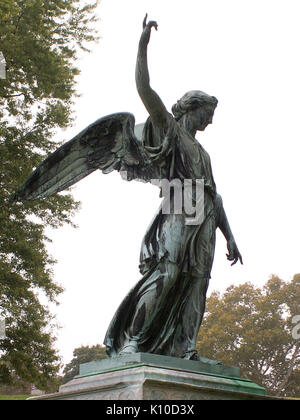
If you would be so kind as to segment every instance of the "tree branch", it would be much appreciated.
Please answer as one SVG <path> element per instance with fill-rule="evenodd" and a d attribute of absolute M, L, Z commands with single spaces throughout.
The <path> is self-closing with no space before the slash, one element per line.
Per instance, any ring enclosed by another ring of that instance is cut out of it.
<path fill-rule="evenodd" d="M 8 95 L 2 97 L 6 99 L 7 99 L 15 97 L 19 97 L 23 95 L 24 96 L 26 95 L 23 93 L 18 93 L 20 94 Z"/>
<path fill-rule="evenodd" d="M 17 20 L 14 32 L 14 35 L 16 35 L 16 33 L 17 33 L 20 22 L 24 14 L 26 7 L 23 7 L 19 16 Z"/>
<path fill-rule="evenodd" d="M 300 342 L 299 339 L 296 345 L 294 353 L 291 359 L 289 368 L 286 376 L 280 385 L 279 384 L 278 390 L 276 396 L 280 396 L 280 395 L 283 391 L 288 383 L 289 379 L 293 372 L 295 366 L 295 362 L 299 355 L 298 352 L 300 349 Z"/>

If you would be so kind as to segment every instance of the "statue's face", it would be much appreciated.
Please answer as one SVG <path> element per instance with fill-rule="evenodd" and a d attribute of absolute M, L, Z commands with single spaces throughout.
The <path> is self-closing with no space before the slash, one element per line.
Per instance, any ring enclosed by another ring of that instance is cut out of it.
<path fill-rule="evenodd" d="M 197 107 L 190 111 L 189 112 L 189 117 L 194 129 L 195 130 L 200 131 L 204 131 L 206 127 L 210 124 L 212 124 L 214 112 L 215 110 L 215 106 L 211 105 L 203 105 Z"/>

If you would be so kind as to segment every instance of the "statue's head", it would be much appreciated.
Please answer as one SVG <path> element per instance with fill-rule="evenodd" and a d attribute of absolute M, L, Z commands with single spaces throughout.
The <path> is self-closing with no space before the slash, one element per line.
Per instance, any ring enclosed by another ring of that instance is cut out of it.
<path fill-rule="evenodd" d="M 179 121 L 182 126 L 188 130 L 195 130 L 204 131 L 208 124 L 212 123 L 213 114 L 218 103 L 218 100 L 213 96 L 211 96 L 201 91 L 195 90 L 186 93 L 172 108 L 173 115 L 177 121 Z"/>

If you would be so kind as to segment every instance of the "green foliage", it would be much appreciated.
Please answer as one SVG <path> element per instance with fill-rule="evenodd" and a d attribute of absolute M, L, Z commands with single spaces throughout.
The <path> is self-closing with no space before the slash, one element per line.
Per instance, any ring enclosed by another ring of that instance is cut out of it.
<path fill-rule="evenodd" d="M 70 363 L 65 366 L 63 373 L 64 373 L 63 382 L 65 383 L 69 381 L 79 374 L 79 368 L 80 364 L 91 362 L 97 360 L 103 359 L 107 357 L 105 347 L 100 345 L 90 346 L 83 346 L 75 349 L 73 353 L 73 358 Z"/>
<path fill-rule="evenodd" d="M 7 62 L 7 79 L 0 81 L 0 314 L 6 318 L 7 338 L 0 342 L 0 383 L 10 383 L 16 378 L 33 383 L 39 388 L 46 388 L 55 376 L 59 366 L 59 359 L 53 347 L 53 321 L 47 306 L 40 302 L 42 297 L 54 302 L 63 289 L 53 281 L 52 267 L 55 261 L 47 254 L 46 244 L 49 240 L 45 234 L 45 226 L 56 228 L 65 223 L 71 223 L 71 218 L 80 205 L 69 194 L 57 195 L 41 201 L 22 203 L 10 203 L 9 198 L 23 183 L 37 165 L 58 146 L 53 137 L 57 130 L 67 127 L 72 121 L 72 105 L 75 94 L 76 78 L 79 72 L 75 65 L 78 52 L 85 49 L 89 42 L 96 40 L 93 24 L 95 20 L 93 14 L 97 1 L 83 6 L 81 0 L 0 0 L 0 48 Z"/>
<path fill-rule="evenodd" d="M 272 394 L 287 396 L 300 396 L 300 341 L 293 338 L 292 330 L 295 326 L 292 322 L 293 316 L 300 315 L 300 274 L 294 276 L 292 282 L 285 282 L 273 275 L 262 289 L 248 283 L 238 286 L 230 286 L 223 295 L 217 292 L 212 293 L 207 302 L 207 313 L 198 338 L 198 350 L 200 354 L 209 358 L 221 361 L 225 364 L 237 366 L 241 368 L 242 375 L 263 386 Z"/>

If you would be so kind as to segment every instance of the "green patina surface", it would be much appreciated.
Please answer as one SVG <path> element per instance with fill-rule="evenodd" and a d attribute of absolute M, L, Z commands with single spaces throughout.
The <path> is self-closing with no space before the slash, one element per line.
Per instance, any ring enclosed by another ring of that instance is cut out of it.
<path fill-rule="evenodd" d="M 124 355 L 120 357 L 104 359 L 80 365 L 80 376 L 95 372 L 110 371 L 117 368 L 123 368 L 127 366 L 131 366 L 134 364 L 143 364 L 165 368 L 181 370 L 198 373 L 207 373 L 229 377 L 240 377 L 240 369 L 236 367 L 226 366 L 212 360 L 201 357 L 201 361 L 193 361 L 174 357 L 145 353 L 136 353 L 134 354 Z"/>
<path fill-rule="evenodd" d="M 199 378 L 194 380 L 190 378 L 189 383 L 206 386 L 212 388 L 223 390 L 228 390 L 251 393 L 258 395 L 266 395 L 266 390 L 248 379 L 241 378 L 239 368 L 215 364 L 216 362 L 206 359 L 202 359 L 206 362 L 198 362 L 174 358 L 173 357 L 156 355 L 143 353 L 138 353 L 134 355 L 123 356 L 119 358 L 111 359 L 106 359 L 84 364 L 80 366 L 80 374 L 75 378 L 81 378 L 95 376 L 101 374 L 145 367 L 151 367 L 165 369 L 170 373 L 176 371 L 192 373 L 202 375 Z M 164 375 L 158 371 L 152 374 L 146 379 L 157 380 L 165 380 Z M 174 372 L 174 382 L 180 382 L 184 383 L 184 379 L 182 379 Z M 167 379 L 170 380 L 169 374 Z"/>

